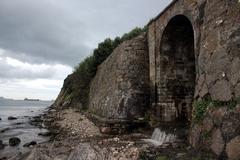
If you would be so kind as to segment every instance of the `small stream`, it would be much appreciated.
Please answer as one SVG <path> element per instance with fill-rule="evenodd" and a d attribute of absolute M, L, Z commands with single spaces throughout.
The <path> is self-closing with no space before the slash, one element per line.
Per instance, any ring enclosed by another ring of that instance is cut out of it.
<path fill-rule="evenodd" d="M 155 146 L 160 146 L 164 144 L 177 142 L 177 141 L 181 140 L 185 140 L 187 136 L 187 127 L 181 124 L 173 125 L 172 124 L 166 125 L 167 124 L 160 126 L 154 129 L 154 130 L 150 139 L 143 139 L 145 142 L 153 144 Z"/>
<path fill-rule="evenodd" d="M 172 143 L 177 139 L 177 135 L 176 135 L 172 133 L 168 133 L 164 131 L 159 128 L 155 128 L 151 137 L 151 139 L 144 139 L 144 141 L 152 144 L 156 146 L 160 146 L 166 143 Z"/>

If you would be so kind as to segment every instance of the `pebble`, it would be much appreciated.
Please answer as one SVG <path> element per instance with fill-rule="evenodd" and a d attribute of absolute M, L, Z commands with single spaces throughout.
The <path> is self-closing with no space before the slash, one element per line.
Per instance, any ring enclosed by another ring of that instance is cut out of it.
<path fill-rule="evenodd" d="M 14 138 L 10 138 L 9 141 L 9 145 L 11 146 L 15 146 L 20 144 L 21 142 L 21 140 L 17 137 L 12 137 Z"/>
<path fill-rule="evenodd" d="M 120 139 L 117 137 L 116 136 L 113 140 L 116 142 L 118 142 Z"/>
<path fill-rule="evenodd" d="M 118 153 L 118 151 L 114 151 L 113 154 L 114 157 L 116 157 Z"/>
<path fill-rule="evenodd" d="M 104 134 L 109 134 L 111 132 L 111 128 L 109 127 L 102 127 L 101 129 L 100 127 L 100 132 Z"/>
<path fill-rule="evenodd" d="M 9 115 L 8 120 L 16 120 L 18 118 L 16 117 L 10 116 Z"/>

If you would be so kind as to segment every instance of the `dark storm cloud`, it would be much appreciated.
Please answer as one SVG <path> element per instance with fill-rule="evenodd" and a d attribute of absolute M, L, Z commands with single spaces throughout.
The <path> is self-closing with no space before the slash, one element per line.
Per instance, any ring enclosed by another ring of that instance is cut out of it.
<path fill-rule="evenodd" d="M 73 66 L 89 54 L 99 41 L 103 40 L 106 37 L 113 37 L 117 35 L 120 35 L 136 26 L 142 26 L 147 23 L 149 19 L 156 15 L 169 3 L 169 0 L 116 0 L 89 0 L 85 1 L 81 0 L 0 0 L 0 48 L 4 49 L 5 51 L 3 56 L 9 56 L 24 61 L 34 63 L 58 63 L 67 64 Z"/>

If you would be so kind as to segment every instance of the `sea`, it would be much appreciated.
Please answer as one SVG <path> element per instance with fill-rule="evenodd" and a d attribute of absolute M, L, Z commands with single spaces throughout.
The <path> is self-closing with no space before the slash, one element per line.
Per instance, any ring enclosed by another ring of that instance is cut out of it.
<path fill-rule="evenodd" d="M 38 134 L 43 132 L 47 132 L 47 130 L 43 128 L 39 128 L 36 126 L 30 124 L 30 119 L 35 116 L 37 116 L 41 114 L 45 111 L 46 111 L 48 106 L 49 106 L 54 102 L 52 101 L 29 101 L 19 100 L 5 99 L 1 97 L 0 98 L 0 119 L 1 117 L 0 124 L 0 140 L 2 140 L 4 144 L 6 144 L 5 148 L 1 150 L 0 151 L 0 159 L 3 159 L 5 157 L 9 157 L 28 152 L 31 149 L 27 147 L 23 147 L 24 144 L 32 141 L 36 141 L 37 143 L 41 143 L 45 142 L 49 140 L 49 137 L 47 137 L 39 136 Z M 9 146 L 9 139 L 13 137 L 17 137 L 20 138 L 21 142 L 20 144 L 14 147 Z M 7 119 L 11 116 L 18 118 L 15 120 L 9 120 Z"/>

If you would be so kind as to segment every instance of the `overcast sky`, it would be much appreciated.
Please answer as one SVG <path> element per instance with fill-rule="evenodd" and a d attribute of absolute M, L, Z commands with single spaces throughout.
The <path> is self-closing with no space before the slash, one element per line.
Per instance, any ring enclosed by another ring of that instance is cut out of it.
<path fill-rule="evenodd" d="M 82 60 L 91 53 L 98 43 L 108 37 L 114 38 L 116 36 L 120 36 L 129 31 L 137 26 L 142 27 L 152 18 L 162 11 L 171 0 L 79 0 L 0 0 L 0 96 L 11 98 L 20 99 L 26 98 L 55 99 L 62 86 L 63 81 L 66 76 L 72 72 L 72 68 L 78 64 Z"/>

